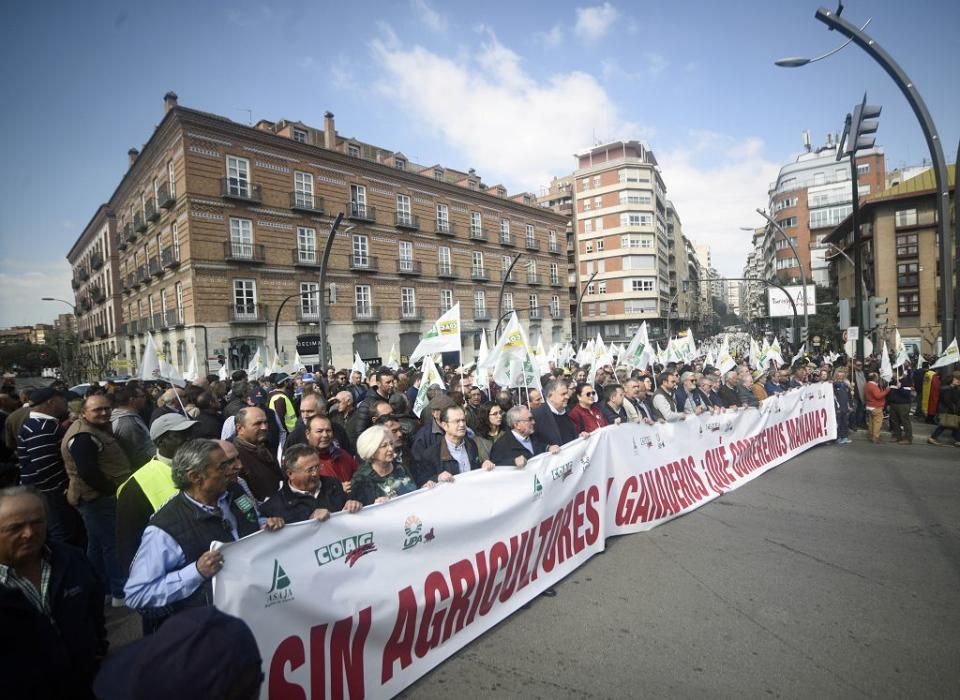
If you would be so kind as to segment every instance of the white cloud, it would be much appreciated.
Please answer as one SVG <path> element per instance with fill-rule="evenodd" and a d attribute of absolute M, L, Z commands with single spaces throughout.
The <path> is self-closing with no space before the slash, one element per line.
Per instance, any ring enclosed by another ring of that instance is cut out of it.
<path fill-rule="evenodd" d="M 431 7 L 427 4 L 426 0 L 411 0 L 410 4 L 423 24 L 432 31 L 440 33 L 446 31 L 447 27 L 447 23 L 446 19 Z"/>
<path fill-rule="evenodd" d="M 488 29 L 486 39 L 472 57 L 455 61 L 420 47 L 391 46 L 378 39 L 371 43 L 375 59 L 385 75 L 377 88 L 392 104 L 462 154 L 461 168 L 476 167 L 487 183 L 501 181 L 512 189 L 535 190 L 556 175 L 571 172 L 576 164 L 571 154 L 592 144 L 594 134 L 619 138 L 638 138 L 644 129 L 621 118 L 619 110 L 596 79 L 582 72 L 557 74 L 538 82 L 524 72 L 519 55 L 501 44 Z"/>
<path fill-rule="evenodd" d="M 4 292 L 0 297 L 0 327 L 7 327 L 15 325 L 32 325 L 39 322 L 51 322 L 58 314 L 70 312 L 66 306 L 58 302 L 42 302 L 41 297 L 58 297 L 72 303 L 74 296 L 70 286 L 71 270 L 66 260 L 39 265 L 6 259 L 0 266 L 0 287 Z"/>
<path fill-rule="evenodd" d="M 669 66 L 669 62 L 665 57 L 658 53 L 654 52 L 645 52 L 644 55 L 645 66 L 647 73 L 653 76 L 658 76 Z"/>
<path fill-rule="evenodd" d="M 558 24 L 552 27 L 548 32 L 537 32 L 535 35 L 535 40 L 546 48 L 554 48 L 558 47 L 562 44 L 564 37 L 564 33 L 561 26 Z"/>
<path fill-rule="evenodd" d="M 673 150 L 655 151 L 668 192 L 668 197 L 676 206 L 684 234 L 690 239 L 709 243 L 714 267 L 724 275 L 739 276 L 751 247 L 751 234 L 739 230 L 741 226 L 763 225 L 755 209 L 766 206 L 768 184 L 775 179 L 780 165 L 762 157 L 763 141 L 758 138 L 738 139 L 712 131 L 691 131 L 685 146 Z"/>
<path fill-rule="evenodd" d="M 583 8 L 576 8 L 577 19 L 574 30 L 576 35 L 587 41 L 593 41 L 603 37 L 609 30 L 619 16 L 618 10 L 606 1 L 603 5 Z"/>
<path fill-rule="evenodd" d="M 653 52 L 645 52 L 642 57 L 641 70 L 628 71 L 615 59 L 605 59 L 601 61 L 601 74 L 605 82 L 635 81 L 647 78 L 656 78 L 670 65 L 668 60 L 660 54 Z"/>

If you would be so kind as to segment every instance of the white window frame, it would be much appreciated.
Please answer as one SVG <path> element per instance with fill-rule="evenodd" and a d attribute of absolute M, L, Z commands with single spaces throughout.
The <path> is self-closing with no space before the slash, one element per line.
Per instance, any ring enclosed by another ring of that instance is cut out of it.
<path fill-rule="evenodd" d="M 452 274 L 452 256 L 450 247 L 446 246 L 438 246 L 438 272 L 445 274 Z"/>
<path fill-rule="evenodd" d="M 239 320 L 250 319 L 256 319 L 258 311 L 257 292 L 256 280 L 252 279 L 233 279 L 233 304 L 235 317 Z"/>
<path fill-rule="evenodd" d="M 365 217 L 367 204 L 366 193 L 366 188 L 362 185 L 351 184 L 350 189 L 351 203 L 353 208 L 358 216 Z"/>
<path fill-rule="evenodd" d="M 254 244 L 252 220 L 232 216 L 229 220 L 231 250 L 233 257 L 242 258 L 252 258 L 254 251 Z"/>
<path fill-rule="evenodd" d="M 443 314 L 450 310 L 454 304 L 454 299 L 453 290 L 449 289 L 440 289 L 440 313 Z"/>
<path fill-rule="evenodd" d="M 439 232 L 449 232 L 450 228 L 449 215 L 449 208 L 447 204 L 439 203 L 436 206 L 436 230 Z"/>
<path fill-rule="evenodd" d="M 244 197 L 249 198 L 251 193 L 250 170 L 250 165 L 248 159 L 230 155 L 226 155 L 226 162 L 228 193 L 234 196 Z"/>
<path fill-rule="evenodd" d="M 411 318 L 416 316 L 416 290 L 412 287 L 400 287 L 400 303 L 401 318 Z"/>
<path fill-rule="evenodd" d="M 369 318 L 373 316 L 372 295 L 372 289 L 370 285 L 355 285 L 354 306 L 354 310 L 356 318 Z"/>
<path fill-rule="evenodd" d="M 505 311 L 514 311 L 514 306 L 513 293 L 508 291 L 504 292 L 503 299 L 503 307 Z"/>
<path fill-rule="evenodd" d="M 412 209 L 410 196 L 405 194 L 397 193 L 396 196 L 396 211 L 397 223 L 403 225 L 408 225 L 412 224 Z"/>
<path fill-rule="evenodd" d="M 483 275 L 484 269 L 484 259 L 482 251 L 472 251 L 472 269 L 475 273 L 478 272 Z"/>
<path fill-rule="evenodd" d="M 296 205 L 304 208 L 315 209 L 314 187 L 313 176 L 311 173 L 300 171 L 294 171 L 295 203 Z"/>
<path fill-rule="evenodd" d="M 298 258 L 299 262 L 304 263 L 316 264 L 318 262 L 317 251 L 317 243 L 316 230 L 311 227 L 307 227 L 297 226 L 297 244 Z"/>
<path fill-rule="evenodd" d="M 319 283 L 315 282 L 301 282 L 299 286 L 301 316 L 306 319 L 319 318 L 319 305 L 320 301 L 319 297 L 320 291 Z"/>
<path fill-rule="evenodd" d="M 486 316 L 486 301 L 485 290 L 479 289 L 474 291 L 474 308 L 475 316 L 483 317 Z"/>
<path fill-rule="evenodd" d="M 352 264 L 356 267 L 366 267 L 370 265 L 369 246 L 369 237 L 363 234 L 354 234 L 352 237 Z"/>
<path fill-rule="evenodd" d="M 398 251 L 399 271 L 406 272 L 412 272 L 414 267 L 413 244 L 408 241 L 398 241 Z"/>
<path fill-rule="evenodd" d="M 184 324 L 184 314 L 183 291 L 182 283 L 179 281 L 175 283 L 175 299 L 177 315 L 177 321 L 179 325 Z"/>
<path fill-rule="evenodd" d="M 362 153 L 360 146 L 356 144 L 352 143 L 347 143 L 347 155 L 356 158 L 360 158 Z"/>
<path fill-rule="evenodd" d="M 469 213 L 471 218 L 470 223 L 470 234 L 475 237 L 482 235 L 483 228 L 482 227 L 482 217 L 480 212 L 473 211 Z"/>
<path fill-rule="evenodd" d="M 168 190 L 172 198 L 176 198 L 175 175 L 175 168 L 173 160 L 169 160 L 167 164 Z"/>
<path fill-rule="evenodd" d="M 292 133 L 294 141 L 300 143 L 306 144 L 308 135 L 306 131 L 297 128 L 293 128 Z"/>

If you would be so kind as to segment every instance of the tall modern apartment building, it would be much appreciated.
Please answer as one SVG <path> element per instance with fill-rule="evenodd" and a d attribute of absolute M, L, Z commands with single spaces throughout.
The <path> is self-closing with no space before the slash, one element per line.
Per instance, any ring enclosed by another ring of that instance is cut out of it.
<path fill-rule="evenodd" d="M 836 160 L 838 144 L 832 135 L 827 134 L 826 144 L 815 149 L 811 147 L 808 136 L 804 134 L 804 151 L 791 162 L 783 166 L 768 193 L 770 214 L 789 236 L 801 259 L 796 257 L 787 242 L 770 227 L 764 241 L 765 275 L 771 279 L 775 277 L 783 283 L 800 283 L 802 268 L 808 283 L 829 286 L 829 265 L 826 259 L 829 249 L 824 243 L 824 237 L 852 212 L 851 176 L 849 159 Z M 877 148 L 859 152 L 856 159 L 860 197 L 865 197 L 883 190 L 885 181 L 884 150 Z"/>
<path fill-rule="evenodd" d="M 230 369 L 246 367 L 256 351 L 272 345 L 276 326 L 283 361 L 290 362 L 296 349 L 305 357 L 317 355 L 322 302 L 329 356 L 337 366 L 349 365 L 355 352 L 364 358 L 384 358 L 395 343 L 401 355 L 408 355 L 437 316 L 460 302 L 467 362 L 480 329 L 494 330 L 501 312 L 497 303 L 503 288 L 502 310 L 513 309 L 549 342 L 569 339 L 564 217 L 537 206 L 533 195 L 508 196 L 504 186 L 486 186 L 475 172 L 415 164 L 401 153 L 338 135 L 332 114 L 326 113 L 322 130 L 296 121 L 261 121 L 252 127 L 179 105 L 175 93 L 166 94 L 164 116 L 140 153 L 131 148 L 129 169 L 68 254 L 73 269 L 82 337 L 117 354 L 116 367 L 133 371 L 143 354 L 146 331 L 153 333 L 161 349 L 183 369 L 190 345 L 196 345 L 203 369 L 216 370 L 221 356 Z M 334 239 L 323 290 L 319 275 L 332 222 L 341 212 L 345 217 Z M 517 253 L 523 256 L 509 276 L 505 274 Z"/>
<path fill-rule="evenodd" d="M 588 149 L 576 154 L 577 168 L 572 176 L 572 239 L 575 288 L 571 293 L 572 300 L 583 291 L 580 313 L 583 340 L 601 334 L 604 339 L 617 341 L 632 338 L 642 321 L 647 321 L 651 336 L 664 335 L 669 323 L 693 323 L 698 309 L 688 299 L 697 292 L 691 288 L 699 278 L 699 265 L 682 232 L 679 216 L 667 199 L 665 186 L 653 152 L 638 141 L 617 141 Z"/>

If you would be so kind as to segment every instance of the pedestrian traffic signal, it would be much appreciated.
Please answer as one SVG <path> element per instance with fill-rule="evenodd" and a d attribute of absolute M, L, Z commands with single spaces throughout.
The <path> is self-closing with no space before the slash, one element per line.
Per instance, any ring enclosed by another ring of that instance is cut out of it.
<path fill-rule="evenodd" d="M 806 343 L 808 338 L 808 327 L 806 326 L 802 326 L 800 330 L 801 340 L 801 342 Z"/>
<path fill-rule="evenodd" d="M 845 330 L 851 326 L 850 318 L 850 301 L 847 299 L 840 299 L 838 302 L 838 326 L 840 330 Z"/>

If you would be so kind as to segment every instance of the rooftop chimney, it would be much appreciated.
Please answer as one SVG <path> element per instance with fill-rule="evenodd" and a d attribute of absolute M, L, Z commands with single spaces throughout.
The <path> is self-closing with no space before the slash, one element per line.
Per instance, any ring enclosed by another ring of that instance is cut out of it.
<path fill-rule="evenodd" d="M 334 113 L 327 111 L 324 115 L 324 147 L 329 150 L 334 150 L 336 146 L 336 133 L 334 121 Z"/>
<path fill-rule="evenodd" d="M 135 147 L 128 150 L 129 167 L 132 167 L 136 161 L 139 155 L 139 151 Z"/>
<path fill-rule="evenodd" d="M 176 93 L 172 91 L 168 91 L 164 96 L 164 112 L 165 114 L 178 105 L 178 97 Z"/>

